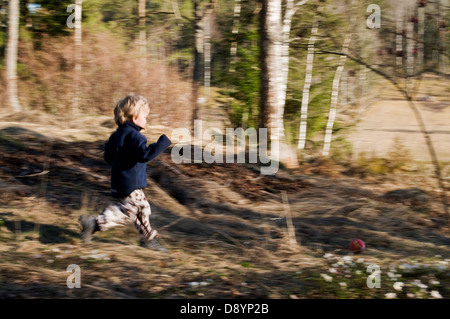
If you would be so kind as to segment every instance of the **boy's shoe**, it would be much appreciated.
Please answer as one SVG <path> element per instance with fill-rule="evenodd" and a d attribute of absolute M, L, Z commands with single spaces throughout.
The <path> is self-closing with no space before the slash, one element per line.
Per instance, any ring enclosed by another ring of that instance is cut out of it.
<path fill-rule="evenodd" d="M 140 246 L 148 249 L 157 250 L 163 252 L 167 252 L 168 250 L 162 246 L 161 245 L 158 241 L 157 238 L 154 238 L 149 241 L 145 243 L 141 243 Z"/>
<path fill-rule="evenodd" d="M 81 223 L 82 229 L 80 238 L 86 243 L 89 243 L 92 237 L 92 236 L 96 230 L 96 222 L 95 217 L 91 216 L 86 216 L 84 215 L 79 217 L 79 222 Z"/>

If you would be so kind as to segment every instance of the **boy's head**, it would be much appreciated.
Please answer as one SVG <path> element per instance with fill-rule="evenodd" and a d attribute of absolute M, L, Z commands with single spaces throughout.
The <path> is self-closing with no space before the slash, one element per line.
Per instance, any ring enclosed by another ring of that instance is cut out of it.
<path fill-rule="evenodd" d="M 132 93 L 121 99 L 116 105 L 114 109 L 114 117 L 116 125 L 122 125 L 128 122 L 132 122 L 140 127 L 144 128 L 146 124 L 146 119 L 150 111 L 150 108 L 147 100 L 142 96 Z"/>

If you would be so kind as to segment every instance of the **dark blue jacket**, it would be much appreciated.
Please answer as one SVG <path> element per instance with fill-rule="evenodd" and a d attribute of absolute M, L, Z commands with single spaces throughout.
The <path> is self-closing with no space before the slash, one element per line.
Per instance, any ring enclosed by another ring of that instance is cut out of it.
<path fill-rule="evenodd" d="M 104 160 L 112 166 L 111 177 L 111 189 L 113 197 L 127 197 L 133 190 L 147 187 L 146 167 L 146 163 L 159 155 L 171 145 L 171 142 L 166 135 L 161 135 L 156 143 L 150 144 L 147 148 L 147 140 L 145 136 L 140 133 L 141 127 L 131 122 L 127 122 L 123 125 L 120 125 L 114 133 L 110 137 L 105 145 Z"/>

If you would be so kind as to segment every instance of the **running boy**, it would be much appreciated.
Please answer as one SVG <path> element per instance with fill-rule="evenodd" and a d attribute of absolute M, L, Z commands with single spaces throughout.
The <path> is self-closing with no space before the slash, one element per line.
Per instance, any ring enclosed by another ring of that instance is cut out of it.
<path fill-rule="evenodd" d="M 119 101 L 116 105 L 114 111 L 114 118 L 118 128 L 110 137 L 105 145 L 104 158 L 106 162 L 112 166 L 111 175 L 111 186 L 112 196 L 118 200 L 104 209 L 102 213 L 96 217 L 90 216 L 81 216 L 79 220 L 82 226 L 81 238 L 88 243 L 95 231 L 104 231 L 112 227 L 133 223 L 140 233 L 140 245 L 144 247 L 163 251 L 167 251 L 157 242 L 158 232 L 150 226 L 150 219 L 151 209 L 143 190 L 147 186 L 146 163 L 155 158 L 172 144 L 167 135 L 161 135 L 156 143 L 147 146 L 147 139 L 139 132 L 145 128 L 150 109 L 147 100 L 140 95 L 130 94 Z"/>

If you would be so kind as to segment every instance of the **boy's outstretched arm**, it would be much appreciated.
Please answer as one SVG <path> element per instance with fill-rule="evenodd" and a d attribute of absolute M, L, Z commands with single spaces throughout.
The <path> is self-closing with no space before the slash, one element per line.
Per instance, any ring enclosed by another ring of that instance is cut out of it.
<path fill-rule="evenodd" d="M 156 143 L 153 143 L 146 147 L 147 140 L 145 138 L 140 141 L 138 148 L 138 161 L 141 162 L 147 162 L 155 158 L 163 152 L 170 146 L 172 142 L 170 140 L 165 134 L 161 135 Z"/>

